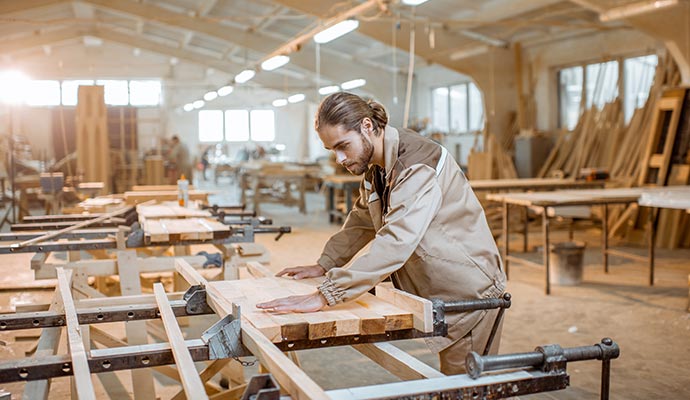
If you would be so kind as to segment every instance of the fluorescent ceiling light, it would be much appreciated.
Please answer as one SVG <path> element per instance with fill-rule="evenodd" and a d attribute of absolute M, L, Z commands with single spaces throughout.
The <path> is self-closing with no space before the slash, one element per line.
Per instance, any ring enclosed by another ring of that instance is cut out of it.
<path fill-rule="evenodd" d="M 196 109 L 202 108 L 205 104 L 206 103 L 202 100 L 198 100 L 191 103 L 193 104 L 193 108 Z"/>
<path fill-rule="evenodd" d="M 322 87 L 318 90 L 319 94 L 324 95 L 326 95 L 337 92 L 341 89 L 340 88 L 338 85 L 330 85 L 332 86 L 328 86 Z"/>
<path fill-rule="evenodd" d="M 263 70 L 270 71 L 274 70 L 286 64 L 290 61 L 290 57 L 283 55 L 277 55 L 261 63 L 261 67 Z"/>
<path fill-rule="evenodd" d="M 315 34 L 313 38 L 315 42 L 320 44 L 327 43 L 340 37 L 358 28 L 359 24 L 359 21 L 353 19 L 349 19 L 340 22 L 316 34 Z"/>
<path fill-rule="evenodd" d="M 599 17 L 600 21 L 605 22 L 632 17 L 672 6 L 677 5 L 679 0 L 654 0 L 652 1 L 643 1 L 627 4 L 619 7 L 615 7 L 601 13 Z"/>
<path fill-rule="evenodd" d="M 252 79 L 255 75 L 255 71 L 251 69 L 246 69 L 236 75 L 234 79 L 236 83 L 244 83 Z"/>
<path fill-rule="evenodd" d="M 402 3 L 409 6 L 416 6 L 424 3 L 429 0 L 402 0 Z"/>
<path fill-rule="evenodd" d="M 288 99 L 287 99 L 289 103 L 297 103 L 302 101 L 305 99 L 305 95 L 300 93 L 301 94 L 296 94 L 288 97 Z"/>
<path fill-rule="evenodd" d="M 272 104 L 275 107 L 280 107 L 284 106 L 288 104 L 288 100 L 286 99 L 277 99 L 273 101 Z"/>
<path fill-rule="evenodd" d="M 217 98 L 218 97 L 218 93 L 215 91 L 209 91 L 211 92 L 207 92 L 203 97 L 205 101 L 211 101 Z"/>
<path fill-rule="evenodd" d="M 194 105 L 192 103 L 188 103 L 183 106 L 184 111 L 186 111 L 188 112 L 193 110 L 194 109 Z"/>
<path fill-rule="evenodd" d="M 360 87 L 365 85 L 367 80 L 363 79 L 355 79 L 342 83 L 341 86 L 343 90 L 348 90 Z"/>
<path fill-rule="evenodd" d="M 226 96 L 232 93 L 234 89 L 233 86 L 227 85 L 218 89 L 217 94 L 222 97 Z"/>

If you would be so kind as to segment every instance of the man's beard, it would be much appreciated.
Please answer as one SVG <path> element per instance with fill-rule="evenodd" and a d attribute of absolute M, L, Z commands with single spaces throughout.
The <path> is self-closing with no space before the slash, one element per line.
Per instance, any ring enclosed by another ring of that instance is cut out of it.
<path fill-rule="evenodd" d="M 360 132 L 360 134 L 362 141 L 362 151 L 361 156 L 357 158 L 354 162 L 350 163 L 346 167 L 348 171 L 355 175 L 360 175 L 367 171 L 371 160 L 373 156 L 374 149 L 372 143 L 364 137 L 364 134 Z"/>

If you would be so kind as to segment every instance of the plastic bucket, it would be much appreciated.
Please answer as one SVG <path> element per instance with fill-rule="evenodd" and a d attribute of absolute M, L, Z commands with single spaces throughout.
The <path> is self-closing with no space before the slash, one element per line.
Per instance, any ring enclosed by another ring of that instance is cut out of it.
<path fill-rule="evenodd" d="M 551 250 L 549 255 L 549 259 L 551 270 L 550 279 L 550 283 L 565 286 L 573 286 L 581 283 L 583 277 L 584 251 L 586 246 L 584 242 L 576 241 L 571 242 L 564 242 L 555 244 L 551 246 Z"/>

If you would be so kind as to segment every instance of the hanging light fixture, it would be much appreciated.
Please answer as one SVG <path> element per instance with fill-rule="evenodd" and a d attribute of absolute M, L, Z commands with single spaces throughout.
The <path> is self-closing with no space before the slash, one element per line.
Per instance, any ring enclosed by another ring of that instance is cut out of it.
<path fill-rule="evenodd" d="M 365 85 L 367 80 L 363 79 L 355 79 L 345 82 L 342 83 L 341 86 L 343 90 L 348 90 L 360 87 Z"/>
<path fill-rule="evenodd" d="M 334 93 L 339 91 L 340 89 L 341 88 L 337 85 L 331 85 L 329 86 L 321 87 L 318 91 L 318 93 L 322 95 L 326 95 Z"/>
<path fill-rule="evenodd" d="M 358 28 L 359 25 L 359 21 L 354 19 L 349 19 L 340 22 L 318 33 L 313 36 L 313 40 L 317 43 L 322 44 L 327 43 L 336 39 Z"/>
<path fill-rule="evenodd" d="M 261 68 L 266 71 L 271 71 L 281 67 L 286 64 L 290 61 L 290 57 L 283 55 L 278 55 L 268 59 L 261 63 Z"/>
<path fill-rule="evenodd" d="M 222 97 L 226 96 L 232 93 L 234 89 L 233 86 L 227 85 L 228 86 L 224 86 L 218 89 L 217 94 Z"/>
<path fill-rule="evenodd" d="M 255 75 L 255 71 L 252 69 L 246 69 L 236 75 L 234 79 L 236 83 L 244 83 L 252 79 Z"/>
<path fill-rule="evenodd" d="M 211 101 L 217 98 L 218 97 L 218 93 L 215 91 L 208 91 L 203 97 L 205 101 Z"/>
<path fill-rule="evenodd" d="M 286 99 L 277 99 L 273 101 L 272 104 L 275 107 L 282 107 L 288 104 L 288 100 Z"/>
<path fill-rule="evenodd" d="M 297 103 L 302 101 L 305 99 L 305 95 L 300 93 L 301 94 L 296 94 L 288 97 L 287 99 L 289 103 Z"/>

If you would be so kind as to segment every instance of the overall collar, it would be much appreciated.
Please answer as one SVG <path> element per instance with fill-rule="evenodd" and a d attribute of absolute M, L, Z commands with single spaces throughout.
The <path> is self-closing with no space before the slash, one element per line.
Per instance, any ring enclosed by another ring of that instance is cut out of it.
<path fill-rule="evenodd" d="M 399 138 L 399 134 L 397 129 L 388 125 L 386 125 L 384 132 L 384 139 L 383 143 L 384 149 L 384 160 L 386 179 L 389 183 L 393 168 L 398 158 Z"/>

